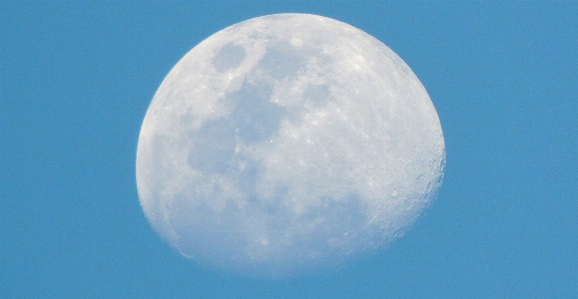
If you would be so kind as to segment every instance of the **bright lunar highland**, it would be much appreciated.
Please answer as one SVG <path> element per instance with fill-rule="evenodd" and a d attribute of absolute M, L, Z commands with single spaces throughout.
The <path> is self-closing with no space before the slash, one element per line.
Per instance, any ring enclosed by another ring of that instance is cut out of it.
<path fill-rule="evenodd" d="M 445 145 L 438 115 L 425 89 L 409 67 L 388 47 L 370 35 L 350 25 L 322 16 L 303 14 L 280 14 L 254 18 L 223 29 L 203 41 L 184 56 L 167 75 L 154 96 L 143 122 L 138 143 L 136 162 L 137 186 L 142 207 L 153 228 L 182 254 L 207 267 L 257 277 L 286 277 L 340 268 L 353 260 L 373 254 L 402 235 L 431 203 L 442 181 L 445 156 Z"/>

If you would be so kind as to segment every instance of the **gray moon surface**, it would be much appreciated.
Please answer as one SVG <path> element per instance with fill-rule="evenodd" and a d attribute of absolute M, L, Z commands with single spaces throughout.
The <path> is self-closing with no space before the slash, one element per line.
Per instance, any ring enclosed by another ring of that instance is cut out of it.
<path fill-rule="evenodd" d="M 356 260 L 374 254 L 402 235 L 432 202 L 442 181 L 445 158 L 445 144 L 438 115 L 423 85 L 404 61 L 383 43 L 361 30 L 330 18 L 306 14 L 279 14 L 255 18 L 233 25 L 214 34 L 189 51 L 172 69 L 157 90 L 145 116 L 139 137 L 136 161 L 136 179 L 141 206 L 152 227 L 184 256 L 212 269 L 259 277 L 285 277 L 338 269 Z"/>

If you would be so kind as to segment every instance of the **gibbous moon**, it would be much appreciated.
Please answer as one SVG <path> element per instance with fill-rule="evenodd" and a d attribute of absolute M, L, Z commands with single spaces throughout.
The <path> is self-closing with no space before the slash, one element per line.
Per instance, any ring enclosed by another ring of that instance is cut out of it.
<path fill-rule="evenodd" d="M 139 137 L 136 161 L 136 176 L 140 203 L 152 227 L 184 256 L 212 269 L 257 277 L 275 278 L 335 270 L 386 247 L 395 239 L 401 236 L 431 203 L 442 181 L 445 156 L 445 145 L 438 115 L 425 89 L 409 67 L 388 47 L 370 35 L 350 25 L 325 17 L 306 14 L 279 14 L 254 18 L 223 29 L 198 44 L 175 65 L 157 90 L 144 119 Z"/>

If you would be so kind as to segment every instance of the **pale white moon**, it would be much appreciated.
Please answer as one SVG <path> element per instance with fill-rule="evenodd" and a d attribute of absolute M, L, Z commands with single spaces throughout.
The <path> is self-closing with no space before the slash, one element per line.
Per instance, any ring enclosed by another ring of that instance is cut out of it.
<path fill-rule="evenodd" d="M 322 16 L 303 14 L 279 14 L 250 19 L 217 32 L 192 49 L 173 68 L 159 87 L 146 114 L 139 137 L 136 164 L 137 185 L 141 204 L 146 216 L 156 231 L 183 254 L 208 267 L 252 276 L 281 277 L 339 268 L 351 261 L 374 253 L 402 235 L 431 202 L 441 183 L 445 157 L 445 145 L 438 115 L 425 89 L 409 67 L 390 49 L 372 36 L 347 24 Z"/>

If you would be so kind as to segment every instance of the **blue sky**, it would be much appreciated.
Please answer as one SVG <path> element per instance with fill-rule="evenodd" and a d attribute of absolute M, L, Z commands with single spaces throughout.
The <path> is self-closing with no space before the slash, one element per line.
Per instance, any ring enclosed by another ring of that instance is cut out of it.
<path fill-rule="evenodd" d="M 577 2 L 483 2 L 402 3 L 360 2 L 173 2 L 169 4 L 150 2 L 2 2 L 0 9 L 0 298 L 565 298 L 578 297 L 578 6 Z M 393 49 L 411 67 L 428 91 L 438 111 L 446 139 L 447 157 L 445 180 L 435 203 L 406 235 L 380 254 L 334 274 L 275 281 L 249 279 L 204 269 L 181 257 L 150 228 L 139 205 L 135 181 L 135 156 L 140 126 L 153 94 L 174 64 L 197 43 L 221 29 L 252 17 L 281 12 L 315 13 L 346 22 L 371 34 Z"/>

